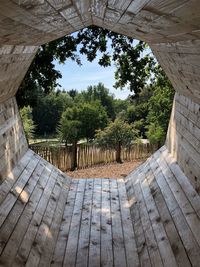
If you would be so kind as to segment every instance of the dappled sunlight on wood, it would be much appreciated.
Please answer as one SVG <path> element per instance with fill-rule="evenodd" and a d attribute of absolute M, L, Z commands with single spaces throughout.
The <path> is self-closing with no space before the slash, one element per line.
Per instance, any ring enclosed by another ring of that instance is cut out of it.
<path fill-rule="evenodd" d="M 198 252 L 198 245 L 192 246 L 196 242 L 200 242 L 200 227 L 198 218 L 200 198 L 179 168 L 174 159 L 170 157 L 166 147 L 162 147 L 159 151 L 150 157 L 145 163 L 141 164 L 124 179 L 95 178 L 83 179 L 71 179 L 67 176 L 37 155 L 29 150 L 21 160 L 18 166 L 20 172 L 13 171 L 16 180 L 7 180 L 2 183 L 0 199 L 1 203 L 0 232 L 0 246 L 1 260 L 5 266 L 11 266 L 14 262 L 22 266 L 25 261 L 28 265 L 33 262 L 38 262 L 42 266 L 51 261 L 56 264 L 73 266 L 74 261 L 86 266 L 88 260 L 92 263 L 109 260 L 110 267 L 113 261 L 119 262 L 121 266 L 126 266 L 126 262 L 133 263 L 139 263 L 144 255 L 148 261 L 153 260 L 158 264 L 163 258 L 171 267 L 177 260 L 182 267 L 189 257 L 191 261 L 200 260 Z M 188 248 L 187 243 L 195 252 L 195 258 Z M 139 253 L 141 249 L 147 254 Z M 170 244 L 175 244 L 176 249 Z M 121 168 L 124 164 L 119 164 Z M 180 241 L 180 235 L 183 241 Z"/>
<path fill-rule="evenodd" d="M 101 212 L 103 213 L 107 213 L 106 214 L 110 212 L 110 209 L 106 208 L 101 208 Z"/>
<path fill-rule="evenodd" d="M 1 139 L 0 142 L 2 146 L 0 153 L 0 159 L 1 157 L 0 166 L 0 179 L 1 181 L 5 179 L 11 180 L 15 180 L 14 169 L 20 159 L 24 154 L 27 151 L 28 147 L 26 139 L 24 135 L 23 128 L 19 115 L 17 105 L 15 98 L 11 98 L 0 105 L 0 119 L 1 123 L 0 128 L 0 135 Z"/>
<path fill-rule="evenodd" d="M 15 190 L 19 195 L 20 193 L 19 197 L 22 202 L 25 203 L 28 201 L 29 197 L 29 196 L 26 191 L 23 190 L 22 192 L 22 187 L 21 189 L 18 185 L 15 189 Z"/>

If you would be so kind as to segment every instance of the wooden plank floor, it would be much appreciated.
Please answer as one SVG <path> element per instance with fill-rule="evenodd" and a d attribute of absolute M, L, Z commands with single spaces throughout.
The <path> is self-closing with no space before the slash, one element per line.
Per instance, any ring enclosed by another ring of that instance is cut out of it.
<path fill-rule="evenodd" d="M 70 179 L 56 168 L 29 150 L 6 180 L 0 186 L 0 266 L 11 267 L 25 266 L 29 267 L 38 266 L 71 266 L 87 267 L 104 266 L 135 267 L 144 266 L 178 266 L 182 267 L 193 266 L 200 267 L 200 198 L 178 166 L 168 154 L 164 146 L 128 176 L 125 180 L 105 179 Z"/>
<path fill-rule="evenodd" d="M 125 178 L 126 188 L 130 206 L 130 210 L 133 223 L 139 260 L 141 266 L 196 266 L 200 266 L 200 242 L 199 238 L 200 232 L 200 197 L 194 189 L 175 161 L 169 155 L 166 148 L 164 146 L 158 151 L 143 164 Z"/>

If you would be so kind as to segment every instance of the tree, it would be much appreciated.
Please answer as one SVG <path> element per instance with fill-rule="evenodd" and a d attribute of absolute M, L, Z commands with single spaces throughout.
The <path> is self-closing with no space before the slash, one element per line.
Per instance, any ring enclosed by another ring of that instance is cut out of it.
<path fill-rule="evenodd" d="M 134 97 L 134 99 L 130 98 L 130 103 L 127 109 L 126 118 L 128 122 L 129 123 L 133 123 L 137 130 L 138 128 L 139 132 L 139 133 L 141 137 L 146 138 L 146 127 L 148 123 L 147 121 L 147 117 L 149 110 L 149 100 L 153 94 L 151 86 L 147 85 L 141 90 L 137 97 Z"/>
<path fill-rule="evenodd" d="M 130 145 L 133 140 L 137 137 L 137 133 L 132 127 L 132 126 L 118 118 L 113 122 L 112 122 L 103 130 L 98 130 L 96 134 L 96 142 L 101 146 L 107 148 L 111 148 L 115 149 L 116 153 L 116 162 L 118 163 L 122 163 L 121 156 L 121 147 Z"/>
<path fill-rule="evenodd" d="M 125 113 L 126 114 L 129 104 L 129 99 L 124 100 L 118 99 L 114 99 L 113 102 L 115 116 L 118 116 L 119 113 L 121 117 L 121 113 Z"/>
<path fill-rule="evenodd" d="M 71 35 L 68 35 L 44 45 L 40 46 L 34 59 L 17 93 L 17 100 L 19 107 L 30 105 L 33 107 L 37 104 L 39 99 L 44 96 L 55 90 L 55 88 L 59 86 L 58 79 L 62 77 L 62 75 L 55 67 L 55 60 L 57 60 L 61 63 L 63 63 L 69 58 L 75 61 L 80 64 L 79 58 L 76 54 L 77 46 L 75 38 Z"/>
<path fill-rule="evenodd" d="M 155 82 L 152 86 L 153 93 L 148 103 L 148 111 L 147 120 L 148 124 L 146 128 L 147 128 L 147 136 L 149 140 L 153 143 L 157 143 L 160 147 L 163 144 L 165 139 L 168 127 L 173 101 L 174 96 L 175 92 L 170 82 L 167 78 L 163 71 L 159 70 L 158 75 Z"/>
<path fill-rule="evenodd" d="M 36 105 L 41 95 L 46 94 L 53 91 L 60 84 L 56 81 L 63 76 L 55 67 L 55 60 L 56 60 L 63 64 L 67 59 L 73 60 L 82 65 L 78 52 L 85 55 L 90 62 L 100 55 L 99 64 L 104 67 L 111 65 L 112 59 L 116 64 L 116 81 L 115 88 L 122 88 L 127 86 L 137 95 L 151 76 L 152 69 L 155 63 L 155 59 L 151 56 L 147 47 L 143 42 L 134 42 L 134 39 L 113 32 L 96 26 L 91 26 L 80 31 L 76 34 L 70 35 L 51 42 L 40 47 L 17 93 L 17 100 L 20 107 L 28 104 L 32 106 Z M 109 48 L 109 43 L 111 43 L 112 53 Z M 148 51 L 145 54 L 144 51 Z"/>
<path fill-rule="evenodd" d="M 164 143 L 165 139 L 166 133 L 161 125 L 157 122 L 151 122 L 147 127 L 147 133 L 146 133 L 148 138 L 150 142 L 150 143 L 155 144 L 157 144 L 158 148 Z"/>
<path fill-rule="evenodd" d="M 68 91 L 69 96 L 74 100 L 78 93 L 79 92 L 75 89 L 72 89 Z"/>
<path fill-rule="evenodd" d="M 104 109 L 100 106 L 98 102 L 91 103 L 87 103 L 76 105 L 70 108 L 68 108 L 63 112 L 58 129 L 59 138 L 64 141 L 66 146 L 70 143 L 72 144 L 71 165 L 71 170 L 75 170 L 77 166 L 77 143 L 83 138 L 87 138 L 87 140 L 94 138 L 95 132 L 98 129 L 102 129 L 107 125 L 108 119 L 107 115 Z"/>
<path fill-rule="evenodd" d="M 82 91 L 81 95 L 83 103 L 84 102 L 91 102 L 98 101 L 102 107 L 104 107 L 106 111 L 109 118 L 113 119 L 115 118 L 114 103 L 114 97 L 104 85 L 105 84 L 99 83 L 98 85 L 92 86 L 88 86 L 87 90 L 83 91 Z"/>
<path fill-rule="evenodd" d="M 21 109 L 20 110 L 20 114 L 23 124 L 24 130 L 27 140 L 29 140 L 33 138 L 34 134 L 35 126 L 33 122 L 32 115 L 32 110 L 30 106 L 26 106 L 28 107 L 25 107 Z"/>
<path fill-rule="evenodd" d="M 123 89 L 126 86 L 137 95 L 147 82 L 149 78 L 150 78 L 156 62 L 154 58 L 151 54 L 149 47 L 144 42 L 135 40 L 132 38 L 110 31 L 106 29 L 95 26 L 91 26 L 82 30 L 78 32 L 77 37 L 77 41 L 79 45 L 80 49 L 80 53 L 86 55 L 88 61 L 92 62 L 97 56 L 97 54 L 101 56 L 98 62 L 102 67 L 110 66 L 112 61 L 114 61 L 116 65 L 115 79 L 116 79 L 115 87 Z M 111 44 L 112 51 L 108 50 L 110 42 Z"/>
<path fill-rule="evenodd" d="M 71 107 L 73 105 L 73 101 L 71 97 L 65 92 L 54 92 L 39 99 L 37 104 L 33 109 L 33 119 L 36 126 L 36 134 L 39 135 L 53 135 L 56 133 L 56 129 L 62 113 L 67 107 Z"/>
<path fill-rule="evenodd" d="M 71 108 L 67 108 L 63 113 L 61 117 L 59 126 L 58 127 L 58 135 L 61 141 L 64 141 L 66 146 L 70 143 L 72 144 L 71 159 L 71 171 L 74 171 L 77 167 L 77 144 L 80 139 L 83 138 L 82 130 L 81 126 L 81 122 L 78 118 L 78 109 L 77 107 L 73 107 Z"/>
<path fill-rule="evenodd" d="M 108 117 L 106 112 L 104 108 L 100 104 L 98 101 L 96 101 L 89 103 L 85 103 L 80 106 L 79 110 L 78 117 L 81 122 L 82 132 L 82 134 L 87 140 L 88 141 L 94 138 L 95 134 L 95 132 L 97 129 L 101 129 L 105 128 L 108 122 Z"/>

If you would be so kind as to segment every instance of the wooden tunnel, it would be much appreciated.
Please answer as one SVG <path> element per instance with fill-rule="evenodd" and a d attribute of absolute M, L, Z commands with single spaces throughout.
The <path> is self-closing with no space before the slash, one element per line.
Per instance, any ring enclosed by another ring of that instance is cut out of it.
<path fill-rule="evenodd" d="M 0 0 L 0 180 L 0 266 L 157 266 L 200 266 L 200 97 L 200 7 L 199 0 L 46 0 Z M 171 81 L 176 91 L 167 137 L 166 144 L 142 165 L 123 180 L 94 179 L 72 180 L 54 167 L 28 149 L 15 97 L 16 92 L 40 45 L 76 31 L 90 25 L 95 25 L 145 41 L 149 44 L 154 54 Z"/>

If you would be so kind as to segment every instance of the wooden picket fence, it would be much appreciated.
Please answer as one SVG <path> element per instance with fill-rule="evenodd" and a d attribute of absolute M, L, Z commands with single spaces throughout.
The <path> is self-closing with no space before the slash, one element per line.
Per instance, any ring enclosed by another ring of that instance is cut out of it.
<path fill-rule="evenodd" d="M 77 155 L 78 169 L 81 169 L 98 165 L 106 164 L 111 163 L 115 161 L 115 154 L 116 152 L 112 149 L 104 149 L 99 147 L 99 146 L 87 144 L 78 145 Z M 67 147 L 59 146 L 60 147 L 49 146 L 31 145 L 30 148 L 46 160 L 63 171 L 69 170 L 71 166 L 71 146 Z M 140 159 L 145 159 L 150 156 L 154 152 L 155 152 L 157 148 L 155 145 L 145 144 L 134 144 L 127 148 L 122 148 L 121 155 L 121 159 L 124 161 L 130 161 Z"/>

